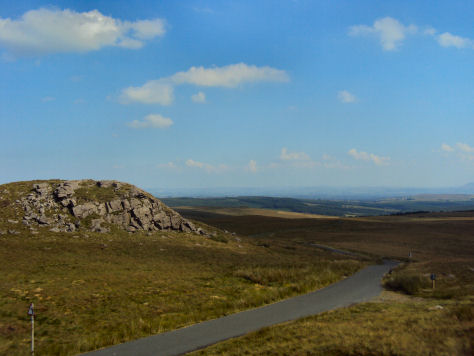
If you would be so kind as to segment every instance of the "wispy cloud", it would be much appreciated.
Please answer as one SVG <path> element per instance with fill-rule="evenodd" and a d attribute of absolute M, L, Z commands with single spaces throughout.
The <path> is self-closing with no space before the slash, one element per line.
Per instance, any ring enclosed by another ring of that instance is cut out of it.
<path fill-rule="evenodd" d="M 398 49 L 407 35 L 416 33 L 418 28 L 414 25 L 410 25 L 406 26 L 402 24 L 397 20 L 391 17 L 384 17 L 386 18 L 377 19 L 372 26 L 362 25 L 351 26 L 349 30 L 349 35 L 354 36 L 373 36 L 377 38 L 385 51 L 393 51 Z"/>
<path fill-rule="evenodd" d="M 55 101 L 56 99 L 55 97 L 47 96 L 45 97 L 44 97 L 40 100 L 43 102 L 48 102 Z"/>
<path fill-rule="evenodd" d="M 169 77 L 149 81 L 141 86 L 135 87 L 129 87 L 122 90 L 121 95 L 121 103 L 137 102 L 147 104 L 155 104 L 168 105 L 172 103 L 173 99 L 173 91 L 175 86 L 185 84 L 206 87 L 220 87 L 231 88 L 248 83 L 267 82 L 285 82 L 289 81 L 289 77 L 285 71 L 266 66 L 260 67 L 243 63 L 239 63 L 220 67 L 205 68 L 203 67 L 191 67 L 188 71 L 179 72 Z M 198 94 L 197 100 L 202 100 L 206 96 Z"/>
<path fill-rule="evenodd" d="M 304 152 L 289 152 L 287 148 L 283 147 L 281 150 L 280 159 L 285 161 L 294 160 L 300 160 L 298 161 L 306 160 L 306 161 L 311 159 L 309 155 Z"/>
<path fill-rule="evenodd" d="M 474 152 L 474 147 L 471 146 L 465 143 L 457 143 L 456 146 L 460 151 L 465 152 L 471 153 Z"/>
<path fill-rule="evenodd" d="M 461 48 L 474 48 L 474 41 L 468 38 L 454 35 L 448 32 L 446 32 L 437 36 L 437 40 L 439 44 L 443 47 L 455 47 L 460 49 Z"/>
<path fill-rule="evenodd" d="M 174 162 L 167 162 L 169 163 L 157 164 L 157 168 L 163 169 L 167 169 L 176 170 L 179 168 Z"/>
<path fill-rule="evenodd" d="M 290 152 L 286 147 L 282 147 L 280 155 L 280 160 L 293 167 L 298 168 L 312 168 L 320 165 L 320 163 L 313 161 L 307 153 L 303 152 Z M 277 165 L 274 165 L 274 169 Z"/>
<path fill-rule="evenodd" d="M 0 18 L 0 46 L 15 56 L 38 55 L 73 52 L 80 53 L 98 50 L 107 46 L 113 46 L 131 49 L 137 49 L 142 47 L 145 41 L 165 34 L 165 23 L 163 19 L 140 20 L 133 22 L 120 20 L 104 15 L 97 10 L 86 12 L 78 12 L 68 9 L 62 10 L 41 8 L 37 10 L 32 10 L 24 13 L 20 19 Z"/>
<path fill-rule="evenodd" d="M 247 166 L 247 170 L 252 173 L 256 173 L 257 171 L 257 162 L 254 160 L 250 160 Z"/>
<path fill-rule="evenodd" d="M 357 100 L 355 95 L 346 90 L 343 90 L 338 92 L 338 99 L 343 103 L 353 103 Z"/>
<path fill-rule="evenodd" d="M 135 129 L 151 128 L 155 128 L 164 129 L 170 127 L 173 123 L 173 121 L 169 118 L 163 117 L 162 115 L 158 114 L 149 114 L 142 121 L 136 120 L 131 121 L 133 122 L 128 123 L 128 126 Z"/>
<path fill-rule="evenodd" d="M 240 63 L 219 67 L 214 67 L 210 68 L 200 67 L 192 67 L 188 70 L 184 72 L 178 72 L 171 77 L 172 81 L 177 84 L 190 84 L 199 86 L 214 87 L 235 87 L 244 83 L 259 82 L 285 82 L 289 81 L 289 77 L 285 71 L 266 66 L 260 67 L 253 65 L 248 65 L 244 63 Z"/>
<path fill-rule="evenodd" d="M 191 98 L 193 102 L 198 103 L 205 103 L 206 101 L 206 97 L 205 93 L 204 93 L 200 91 L 200 92 L 197 93 L 192 95 Z"/>
<path fill-rule="evenodd" d="M 212 165 L 207 163 L 196 161 L 192 159 L 188 159 L 185 163 L 187 167 L 201 169 L 208 173 L 221 173 L 226 171 L 230 169 L 227 165 L 221 164 L 217 166 Z"/>
<path fill-rule="evenodd" d="M 470 162 L 474 161 L 474 147 L 468 144 L 460 142 L 459 142 L 454 145 L 449 145 L 445 143 L 444 142 L 441 146 L 441 151 L 443 151 L 447 157 L 448 157 L 454 154 L 454 157 L 457 157 L 465 161 L 470 161 Z"/>
<path fill-rule="evenodd" d="M 393 51 L 398 49 L 407 36 L 419 32 L 417 26 L 412 24 L 407 26 L 404 25 L 397 20 L 391 17 L 386 17 L 381 19 L 377 19 L 372 26 L 362 25 L 353 26 L 349 28 L 349 35 L 354 36 L 371 36 L 379 39 L 383 49 L 387 51 Z M 454 47 L 459 49 L 464 48 L 474 48 L 474 40 L 447 32 L 437 34 L 436 29 L 431 26 L 426 26 L 424 30 L 419 33 L 430 36 L 435 39 L 441 47 Z"/>
<path fill-rule="evenodd" d="M 363 151 L 358 151 L 354 148 L 353 148 L 348 151 L 348 154 L 357 160 L 370 161 L 377 165 L 381 166 L 384 165 L 388 165 L 390 160 L 390 157 L 384 157 L 376 155 L 372 153 L 368 153 Z"/>
<path fill-rule="evenodd" d="M 441 150 L 445 152 L 453 152 L 454 150 L 454 148 L 447 144 L 443 143 L 441 146 Z"/>
<path fill-rule="evenodd" d="M 169 105 L 173 102 L 174 96 L 174 88 L 168 81 L 164 80 L 153 80 L 149 81 L 142 86 L 136 87 L 130 87 L 123 89 L 120 98 L 120 102 L 123 103 L 137 102 L 145 104 L 159 104 L 164 106 Z"/>

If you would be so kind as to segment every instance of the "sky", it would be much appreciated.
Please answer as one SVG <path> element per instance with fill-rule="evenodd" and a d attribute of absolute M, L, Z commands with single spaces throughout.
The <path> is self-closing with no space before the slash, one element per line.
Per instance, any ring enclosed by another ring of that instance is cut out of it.
<path fill-rule="evenodd" d="M 116 179 L 149 188 L 349 186 L 428 187 L 458 186 L 474 181 L 474 1 L 444 1 L 198 1 L 10 1 L 0 0 L 0 183 L 36 179 Z"/>

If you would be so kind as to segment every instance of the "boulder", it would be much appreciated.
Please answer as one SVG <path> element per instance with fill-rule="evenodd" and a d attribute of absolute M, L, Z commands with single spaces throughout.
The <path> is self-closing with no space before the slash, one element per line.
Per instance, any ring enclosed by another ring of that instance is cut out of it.
<path fill-rule="evenodd" d="M 61 200 L 62 199 L 70 197 L 74 194 L 75 188 L 76 190 L 79 186 L 79 181 L 65 181 L 58 186 L 55 191 L 55 197 Z"/>
<path fill-rule="evenodd" d="M 120 199 L 116 199 L 111 201 L 106 204 L 108 213 L 111 213 L 123 210 L 122 202 Z"/>
<path fill-rule="evenodd" d="M 91 222 L 91 230 L 95 232 L 104 233 L 106 233 L 110 231 L 108 228 L 102 227 L 102 225 L 101 224 L 105 222 L 104 220 L 100 218 L 101 219 L 93 219 Z"/>
<path fill-rule="evenodd" d="M 90 215 L 98 212 L 97 208 L 94 203 L 89 202 L 81 205 L 78 205 L 72 208 L 72 212 L 74 216 L 80 219 L 85 218 Z"/>

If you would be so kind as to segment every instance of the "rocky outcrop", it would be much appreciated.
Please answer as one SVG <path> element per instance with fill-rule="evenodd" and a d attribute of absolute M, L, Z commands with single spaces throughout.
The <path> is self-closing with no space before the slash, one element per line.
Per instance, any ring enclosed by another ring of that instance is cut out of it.
<path fill-rule="evenodd" d="M 24 211 L 23 223 L 31 227 L 40 226 L 48 227 L 52 231 L 66 231 L 70 232 L 80 229 L 86 229 L 98 232 L 109 232 L 113 226 L 131 232 L 144 231 L 173 230 L 196 233 L 206 235 L 202 229 L 197 229 L 193 224 L 165 205 L 161 201 L 144 191 L 130 184 L 113 181 L 74 180 L 76 181 L 45 182 L 33 184 L 29 194 L 20 199 L 20 203 Z"/>

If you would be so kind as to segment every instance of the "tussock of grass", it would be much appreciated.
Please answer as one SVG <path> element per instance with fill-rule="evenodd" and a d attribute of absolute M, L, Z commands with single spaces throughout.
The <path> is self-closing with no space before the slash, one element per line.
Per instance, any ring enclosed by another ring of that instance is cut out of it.
<path fill-rule="evenodd" d="M 402 272 L 396 273 L 387 279 L 384 284 L 386 288 L 396 291 L 401 291 L 411 295 L 415 295 L 421 291 L 422 289 L 429 288 L 431 284 L 429 278 L 421 275 L 414 272 Z"/>
<path fill-rule="evenodd" d="M 414 303 L 368 303 L 348 308 L 345 308 L 273 327 L 263 329 L 240 338 L 230 340 L 190 354 L 194 356 L 203 355 L 372 355 L 469 355 L 473 352 L 472 338 L 474 327 L 474 320 L 465 317 L 466 310 L 472 311 L 474 304 L 471 299 L 460 304 L 452 302 L 443 302 L 442 309 L 436 306 L 436 301 Z"/>

